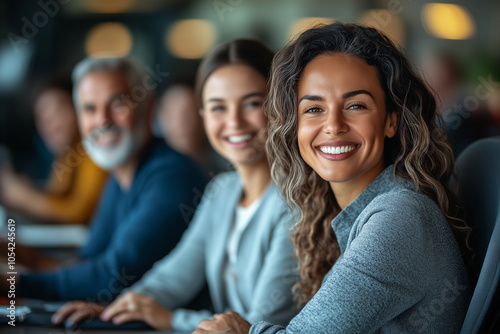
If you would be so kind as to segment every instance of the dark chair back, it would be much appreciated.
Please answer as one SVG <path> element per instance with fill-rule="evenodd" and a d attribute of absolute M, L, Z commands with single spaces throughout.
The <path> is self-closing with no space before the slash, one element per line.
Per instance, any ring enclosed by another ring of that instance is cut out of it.
<path fill-rule="evenodd" d="M 459 192 L 461 201 L 465 208 L 467 222 L 472 228 L 471 243 L 476 252 L 475 264 L 479 270 L 479 274 L 477 282 L 462 329 L 461 334 L 492 333 L 497 330 L 500 305 L 497 305 L 498 299 L 500 276 L 500 137 L 492 137 L 479 140 L 469 145 L 457 159 L 456 168 L 460 187 Z"/>

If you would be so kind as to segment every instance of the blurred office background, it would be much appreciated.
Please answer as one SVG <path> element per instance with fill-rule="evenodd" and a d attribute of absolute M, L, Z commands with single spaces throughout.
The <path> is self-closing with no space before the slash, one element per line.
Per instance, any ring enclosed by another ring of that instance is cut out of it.
<path fill-rule="evenodd" d="M 43 0 L 35 1 L 1 0 L 0 5 L 0 144 L 8 148 L 17 169 L 37 178 L 46 176 L 47 155 L 36 133 L 33 118 L 33 96 L 42 78 L 56 74 L 69 73 L 77 62 L 87 55 L 110 53 L 135 56 L 143 62 L 154 81 L 154 93 L 158 96 L 173 81 L 191 81 L 201 57 L 215 45 L 240 37 L 258 38 L 275 50 L 281 49 L 295 34 L 312 24 L 337 20 L 347 22 L 359 22 L 382 29 L 401 47 L 412 62 L 428 76 L 436 91 L 442 91 L 441 107 L 451 131 L 461 128 L 476 116 L 488 113 L 487 120 L 463 134 L 469 141 L 475 136 L 495 135 L 495 128 L 482 128 L 483 124 L 494 125 L 499 122 L 500 106 L 499 82 L 500 72 L 500 0 L 467 0 L 439 3 L 415 0 L 121 0 Z"/>

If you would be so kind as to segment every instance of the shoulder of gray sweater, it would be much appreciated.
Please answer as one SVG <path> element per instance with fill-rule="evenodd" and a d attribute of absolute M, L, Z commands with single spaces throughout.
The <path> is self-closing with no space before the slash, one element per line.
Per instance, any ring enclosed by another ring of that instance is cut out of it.
<path fill-rule="evenodd" d="M 392 207 L 400 207 L 409 206 L 410 208 L 421 209 L 432 207 L 435 209 L 439 210 L 439 208 L 435 202 L 428 196 L 420 192 L 415 191 L 413 184 L 405 181 L 399 182 L 395 180 L 391 183 L 391 188 L 380 194 L 373 199 L 369 206 L 385 206 L 389 205 Z"/>
<path fill-rule="evenodd" d="M 444 219 L 444 216 L 438 205 L 427 195 L 417 192 L 407 187 L 401 185 L 395 187 L 388 191 L 378 195 L 371 201 L 363 211 L 362 215 L 367 218 L 376 212 L 384 211 L 393 212 L 395 215 L 409 217 L 407 216 L 417 217 L 421 217 L 426 220 L 435 219 Z"/>

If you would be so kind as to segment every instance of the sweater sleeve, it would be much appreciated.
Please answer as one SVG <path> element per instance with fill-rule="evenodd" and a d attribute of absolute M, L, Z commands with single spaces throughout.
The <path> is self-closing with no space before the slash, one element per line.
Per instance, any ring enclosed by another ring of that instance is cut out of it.
<path fill-rule="evenodd" d="M 178 309 L 173 312 L 172 322 L 172 326 L 173 330 L 190 332 L 196 329 L 201 321 L 207 319 L 211 319 L 213 316 L 213 312 L 209 310 L 201 310 L 197 311 L 186 309 Z"/>
<path fill-rule="evenodd" d="M 415 203 L 406 203 L 404 211 L 394 205 L 372 212 L 364 224 L 360 225 L 358 233 L 344 253 L 333 266 L 331 273 L 311 300 L 286 328 L 261 322 L 252 327 L 251 333 L 297 333 L 301 332 L 322 333 L 372 333 L 422 299 L 428 283 L 425 274 L 425 268 L 432 265 L 432 237 L 426 234 L 424 229 L 426 210 Z"/>
<path fill-rule="evenodd" d="M 187 222 L 179 207 L 183 205 L 191 205 L 193 201 L 193 189 L 204 189 L 204 178 L 194 173 L 194 169 L 179 163 L 179 167 L 174 165 L 169 173 L 159 172 L 160 168 L 145 171 L 146 177 L 140 188 L 135 190 L 140 192 L 128 214 L 113 227 L 110 221 L 106 221 L 112 208 L 100 206 L 103 214 L 94 222 L 88 244 L 81 249 L 82 260 L 74 265 L 61 268 L 57 272 L 20 275 L 19 289 L 23 296 L 44 299 L 61 299 L 65 300 L 82 299 L 106 304 L 112 301 L 122 290 L 135 282 L 159 259 L 169 252 L 176 244 L 187 226 Z M 103 204 L 114 205 L 105 200 Z"/>
<path fill-rule="evenodd" d="M 253 325 L 252 326 L 249 332 L 249 334 L 283 334 L 287 333 L 287 331 L 285 327 L 277 325 L 274 325 L 268 322 L 263 321 L 257 323 Z"/>
<path fill-rule="evenodd" d="M 269 224 L 275 225 L 270 242 L 269 252 L 267 252 L 261 272 L 252 292 L 253 297 L 250 308 L 247 312 L 240 315 L 248 321 L 252 323 L 264 320 L 270 321 L 281 324 L 286 324 L 298 312 L 294 309 L 291 291 L 292 286 L 298 281 L 297 263 L 293 253 L 293 247 L 291 242 L 289 229 L 293 222 L 291 214 L 287 210 L 283 210 L 277 215 L 268 214 Z M 198 311 L 183 309 L 178 309 L 174 311 L 173 320 L 173 329 L 178 330 L 193 331 L 202 320 L 209 319 L 215 315 L 211 312 L 206 310 Z"/>

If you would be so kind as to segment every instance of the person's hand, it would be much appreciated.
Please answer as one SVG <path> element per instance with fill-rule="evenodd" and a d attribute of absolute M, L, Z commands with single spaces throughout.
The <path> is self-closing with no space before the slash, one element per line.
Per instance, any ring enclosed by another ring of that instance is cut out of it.
<path fill-rule="evenodd" d="M 205 320 L 201 321 L 196 330 L 191 334 L 225 333 L 230 334 L 245 334 L 249 333 L 250 328 L 251 324 L 244 319 L 236 312 L 231 311 L 223 314 L 216 314 L 212 320 Z"/>
<path fill-rule="evenodd" d="M 111 321 L 117 325 L 132 321 L 143 321 L 156 330 L 171 330 L 172 328 L 171 324 L 172 312 L 164 308 L 150 297 L 144 296 L 130 291 L 110 304 L 101 315 L 101 319 L 105 321 Z"/>
<path fill-rule="evenodd" d="M 0 167 L 0 202 L 5 206 L 9 208 L 16 208 L 21 203 L 27 199 L 26 194 L 30 192 L 33 187 L 30 181 L 26 177 L 16 174 L 10 165 Z"/>
<path fill-rule="evenodd" d="M 105 306 L 96 303 L 80 301 L 73 301 L 65 304 L 52 316 L 51 320 L 53 324 L 61 324 L 65 319 L 69 319 L 74 324 L 81 322 L 81 320 L 98 318 L 102 312 L 105 308 Z"/>

